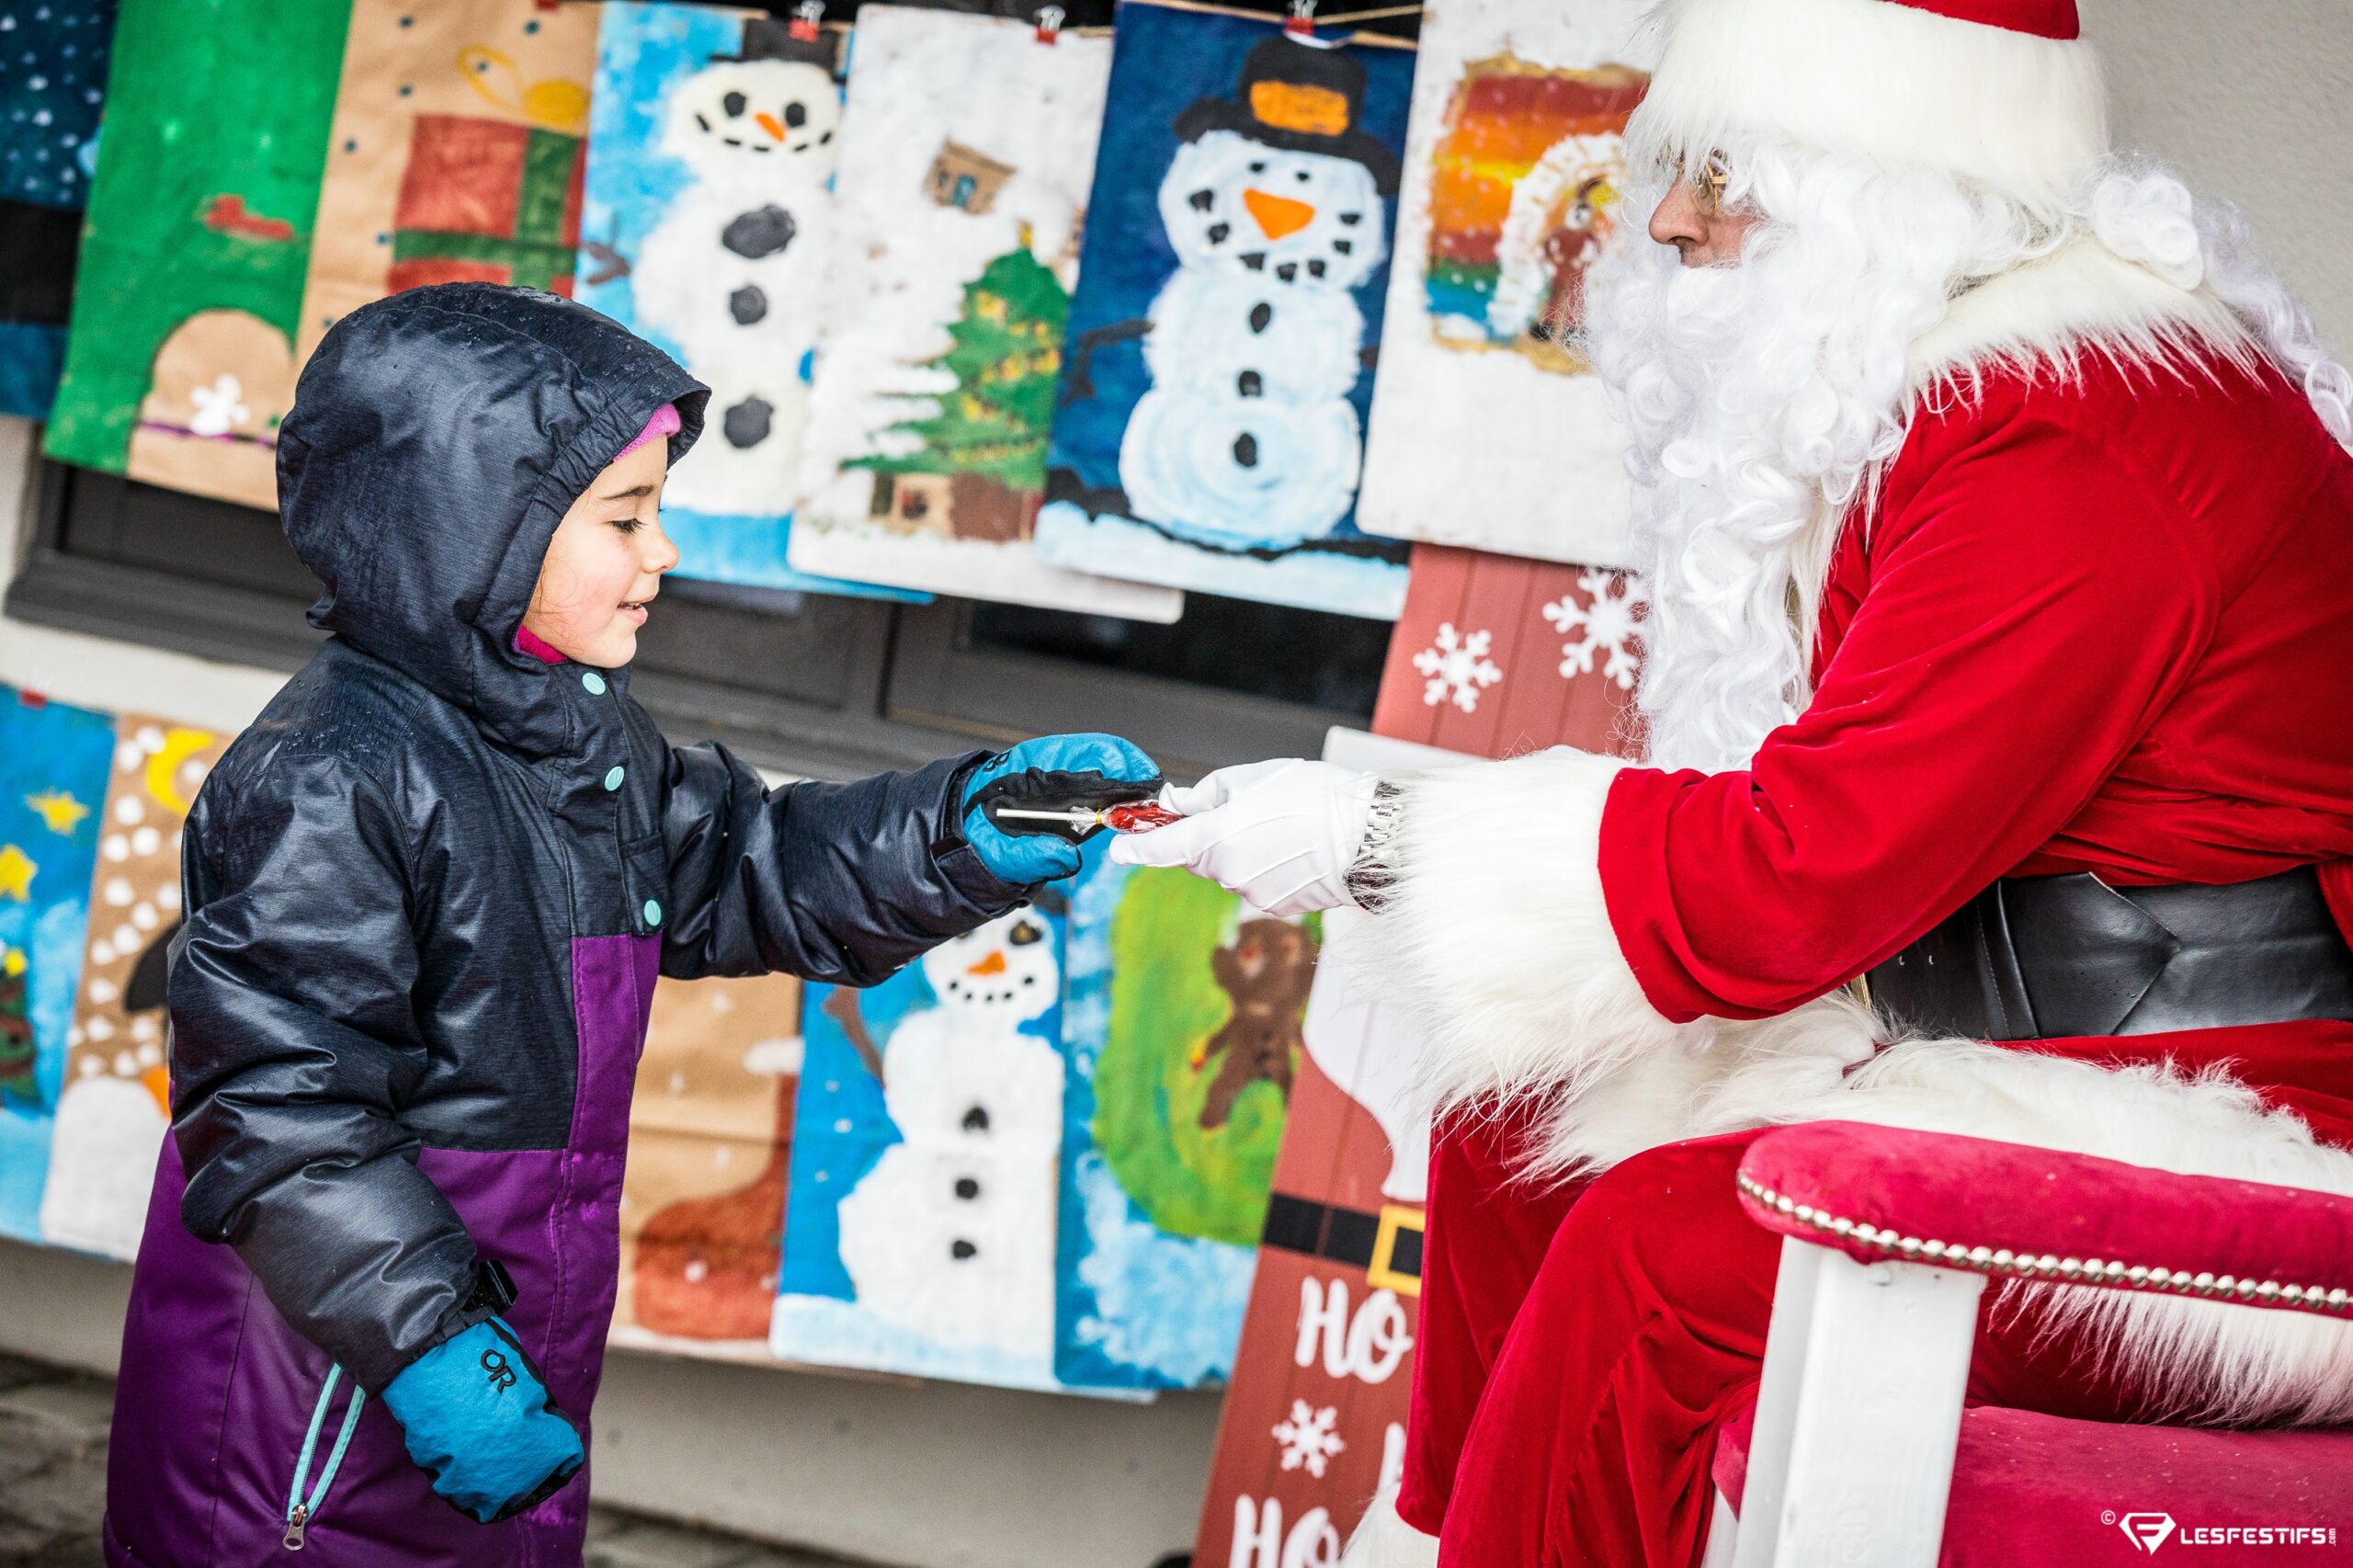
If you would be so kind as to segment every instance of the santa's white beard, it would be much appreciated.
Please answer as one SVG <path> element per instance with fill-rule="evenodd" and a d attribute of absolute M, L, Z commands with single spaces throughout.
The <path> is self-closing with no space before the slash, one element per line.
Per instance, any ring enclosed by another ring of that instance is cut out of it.
<path fill-rule="evenodd" d="M 1654 765 L 1718 771 L 1745 767 L 1767 734 L 1803 708 L 1821 583 L 1842 526 L 1868 526 L 1869 493 L 1904 439 L 1912 405 L 1911 348 L 1966 290 L 2086 234 L 2184 288 L 2206 287 L 2245 323 L 2256 347 L 2308 392 L 2318 415 L 2341 442 L 2353 436 L 2353 380 L 2322 350 L 2308 316 L 2251 247 L 2234 211 L 2199 204 L 2174 176 L 2145 165 L 2116 165 L 2091 182 L 2069 222 L 2055 231 L 2002 199 L 1932 173 L 1881 171 L 1766 143 L 1730 151 L 1734 180 L 1724 198 L 1760 210 L 1738 266 L 1687 269 L 1673 250 L 1631 234 L 1597 265 L 1588 299 L 1585 344 L 1629 429 L 1636 561 L 1651 597 L 1641 700 Z M 1629 190 L 1624 210 L 1646 221 L 1662 190 Z"/>
<path fill-rule="evenodd" d="M 1650 586 L 1642 700 L 1654 764 L 1714 771 L 1745 766 L 1767 733 L 1793 717 L 1804 701 L 1813 601 L 1838 525 L 1872 471 L 1902 444 L 1909 344 L 1944 312 L 1956 244 L 1924 247 L 1916 228 L 1854 222 L 1851 188 L 1820 192 L 1826 168 L 1779 168 L 1794 212 L 1758 222 L 1737 267 L 1684 267 L 1673 249 L 1637 241 L 1598 267 L 1588 311 L 1588 347 L 1630 428 L 1637 565 Z M 1656 193 L 1635 193 L 1628 210 L 1646 214 Z"/>

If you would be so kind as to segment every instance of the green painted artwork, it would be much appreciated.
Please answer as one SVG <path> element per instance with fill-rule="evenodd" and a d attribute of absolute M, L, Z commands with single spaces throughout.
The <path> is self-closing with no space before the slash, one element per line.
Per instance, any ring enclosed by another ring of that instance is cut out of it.
<path fill-rule="evenodd" d="M 1170 1233 L 1249 1245 L 1258 1240 L 1283 1128 L 1315 945 L 1302 925 L 1252 915 L 1232 894 L 1179 869 L 1135 872 L 1114 922 L 1110 940 L 1115 974 L 1108 1032 L 1096 1075 L 1096 1142 L 1120 1182 L 1156 1226 Z"/>
<path fill-rule="evenodd" d="M 1115 866 L 1097 846 L 1072 888 L 1063 1040 L 1068 1064 L 1058 1258 L 1056 1375 L 1074 1387 L 1185 1388 L 1218 1381 L 1231 1370 L 1299 1062 L 1305 1006 L 1321 943 L 1321 921 L 1272 918 L 1183 870 Z"/>
<path fill-rule="evenodd" d="M 291 403 L 297 369 L 293 350 L 349 12 L 339 0 L 123 0 L 98 161 L 85 229 L 63 381 L 47 435 L 47 451 L 58 460 L 244 504 L 274 508 L 275 430 Z"/>

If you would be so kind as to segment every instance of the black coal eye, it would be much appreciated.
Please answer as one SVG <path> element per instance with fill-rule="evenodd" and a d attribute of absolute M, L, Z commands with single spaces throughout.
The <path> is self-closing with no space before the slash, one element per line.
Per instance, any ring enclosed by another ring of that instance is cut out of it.
<path fill-rule="evenodd" d="M 743 93 L 730 90 L 723 95 L 722 104 L 724 112 L 731 118 L 740 117 L 745 111 L 748 101 Z"/>
<path fill-rule="evenodd" d="M 1031 945 L 1041 939 L 1045 934 L 1042 928 L 1031 922 L 1025 921 L 1017 923 L 1009 936 L 1010 943 L 1015 946 L 1025 946 Z"/>
<path fill-rule="evenodd" d="M 1295 172 L 1295 179 L 1302 184 L 1310 182 L 1311 176 L 1309 171 L 1302 169 Z"/>
<path fill-rule="evenodd" d="M 1253 161 L 1247 167 L 1252 174 L 1260 174 L 1266 171 L 1267 165 L 1264 161 Z"/>
<path fill-rule="evenodd" d="M 1339 220 L 1343 224 L 1353 226 L 1361 222 L 1363 216 L 1362 212 L 1345 212 L 1339 215 Z"/>
<path fill-rule="evenodd" d="M 808 111 L 801 102 L 795 100 L 785 107 L 782 117 L 785 124 L 797 130 L 807 122 Z"/>

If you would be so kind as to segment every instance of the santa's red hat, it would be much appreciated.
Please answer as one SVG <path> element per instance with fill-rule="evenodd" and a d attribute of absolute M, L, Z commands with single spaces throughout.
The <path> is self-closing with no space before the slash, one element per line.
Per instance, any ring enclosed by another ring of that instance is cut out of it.
<path fill-rule="evenodd" d="M 1689 155 L 1761 137 L 1890 164 L 1937 168 L 1984 184 L 2042 214 L 2062 208 L 2109 151 L 2105 90 L 2097 56 L 2080 34 L 2075 0 L 1665 0 L 1664 55 L 1631 132 L 1639 142 Z"/>

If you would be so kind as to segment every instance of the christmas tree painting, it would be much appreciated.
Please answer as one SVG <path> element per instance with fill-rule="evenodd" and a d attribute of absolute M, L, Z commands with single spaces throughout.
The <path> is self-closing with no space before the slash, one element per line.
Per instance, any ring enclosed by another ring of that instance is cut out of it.
<path fill-rule="evenodd" d="M 37 1095 L 36 1066 L 37 1050 L 28 997 L 28 956 L 21 950 L 0 943 L 0 1095 L 28 1100 Z"/>
<path fill-rule="evenodd" d="M 955 387 L 932 401 L 932 412 L 892 426 L 894 432 L 919 444 L 904 455 L 858 459 L 847 464 L 877 474 L 870 514 L 877 522 L 900 531 L 997 543 L 1029 539 L 1044 488 L 1046 437 L 1052 416 L 1069 295 L 1052 271 L 1022 247 L 995 259 L 964 290 L 960 318 L 948 325 L 949 347 L 926 364 L 955 377 Z"/>

